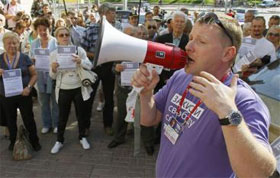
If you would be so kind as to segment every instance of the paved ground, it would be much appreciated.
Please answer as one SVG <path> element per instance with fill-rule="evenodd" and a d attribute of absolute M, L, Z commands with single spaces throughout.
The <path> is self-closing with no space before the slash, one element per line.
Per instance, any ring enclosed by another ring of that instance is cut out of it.
<path fill-rule="evenodd" d="M 111 141 L 112 137 L 105 135 L 103 129 L 102 116 L 100 112 L 96 112 L 94 107 L 93 116 L 89 141 L 92 147 L 90 150 L 83 150 L 78 141 L 77 124 L 76 120 L 74 118 L 74 113 L 72 112 L 65 135 L 65 141 L 63 149 L 56 155 L 51 155 L 50 151 L 56 140 L 56 135 L 52 133 L 49 133 L 45 135 L 39 134 L 42 150 L 38 152 L 34 152 L 32 160 L 22 161 L 16 161 L 12 160 L 11 153 L 8 149 L 9 142 L 5 137 L 4 139 L 2 128 L 0 130 L 0 177 L 26 177 L 30 178 L 45 177 L 79 177 L 84 178 L 91 177 L 95 178 L 102 177 L 154 177 L 154 173 L 156 154 L 153 156 L 148 156 L 142 146 L 141 153 L 136 157 L 133 156 L 133 136 L 131 135 L 127 137 L 127 142 L 119 147 L 112 149 L 107 148 L 108 143 Z M 38 134 L 41 127 L 41 121 L 39 115 L 38 103 L 35 103 L 34 108 L 38 130 Z M 158 146 L 155 151 L 158 152 Z"/>

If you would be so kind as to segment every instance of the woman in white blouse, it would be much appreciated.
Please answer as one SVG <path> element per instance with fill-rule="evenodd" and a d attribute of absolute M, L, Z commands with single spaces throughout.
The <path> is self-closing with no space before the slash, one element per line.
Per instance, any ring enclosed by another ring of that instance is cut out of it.
<path fill-rule="evenodd" d="M 79 71 L 81 67 L 90 70 L 92 67 L 92 63 L 88 59 L 85 51 L 79 47 L 75 47 L 76 53 L 72 55 L 72 59 L 76 64 L 76 69 L 71 69 L 63 70 L 59 68 L 59 63 L 58 59 L 59 57 L 57 49 L 51 53 L 50 58 L 51 62 L 50 77 L 56 80 L 56 90 L 55 88 L 56 99 L 58 103 L 59 111 L 58 132 L 57 136 L 57 140 L 51 151 L 52 154 L 58 153 L 63 146 L 64 138 L 64 134 L 67 122 L 71 107 L 71 103 L 74 102 L 78 122 L 79 134 L 79 139 L 83 149 L 89 149 L 90 146 L 85 136 L 85 131 L 87 123 L 86 114 L 86 110 L 89 100 L 90 93 L 87 93 L 88 90 L 84 90 L 81 80 L 79 76 Z M 55 31 L 55 35 L 57 39 L 58 45 L 63 46 L 67 46 L 71 45 L 69 28 L 65 27 L 60 27 Z"/>

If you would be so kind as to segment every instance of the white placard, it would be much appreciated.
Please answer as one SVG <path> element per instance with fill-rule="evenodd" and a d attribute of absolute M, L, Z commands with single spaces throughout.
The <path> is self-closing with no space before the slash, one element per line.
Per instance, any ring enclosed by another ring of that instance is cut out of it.
<path fill-rule="evenodd" d="M 58 69 L 60 70 L 71 69 L 75 69 L 76 67 L 76 62 L 73 61 L 73 57 L 72 55 L 76 53 L 76 47 L 74 46 L 58 46 L 58 50 L 57 61 L 59 64 L 59 65 Z"/>
<path fill-rule="evenodd" d="M 235 71 L 233 72 L 237 72 L 241 71 L 243 65 L 248 65 L 257 59 L 257 58 L 253 51 L 249 51 L 248 53 L 238 60 L 234 66 L 233 70 Z"/>
<path fill-rule="evenodd" d="M 256 39 L 250 38 L 245 38 L 242 40 L 242 44 L 239 50 L 237 55 L 235 64 L 233 69 L 235 73 L 236 72 L 240 72 L 243 65 L 252 63 L 252 62 L 256 60 L 257 58 L 254 51 L 255 51 L 256 43 Z"/>
<path fill-rule="evenodd" d="M 4 70 L 4 72 L 2 76 L 3 78 L 4 89 L 5 93 L 5 97 L 10 97 L 14 96 L 19 95 L 22 93 L 23 89 L 22 77 L 21 73 L 21 69 L 15 69 L 11 70 Z"/>
<path fill-rule="evenodd" d="M 238 52 L 238 53 L 241 58 L 245 55 L 250 51 L 254 51 L 256 46 L 256 39 L 250 38 L 243 38 L 241 47 L 240 48 Z"/>
<path fill-rule="evenodd" d="M 124 67 L 124 71 L 121 72 L 121 86 L 131 86 L 131 79 L 134 73 L 139 67 L 139 63 L 137 62 L 123 62 L 121 63 Z"/>
<path fill-rule="evenodd" d="M 36 61 L 35 62 L 35 66 L 36 70 L 43 71 L 49 71 L 50 65 L 50 53 L 49 49 L 44 49 L 38 48 L 34 50 L 34 56 Z"/>

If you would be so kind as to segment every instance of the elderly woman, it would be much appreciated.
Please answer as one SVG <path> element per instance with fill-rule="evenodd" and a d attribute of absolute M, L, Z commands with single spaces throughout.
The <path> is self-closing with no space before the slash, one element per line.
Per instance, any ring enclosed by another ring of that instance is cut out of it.
<path fill-rule="evenodd" d="M 279 59 L 280 57 L 280 26 L 275 26 L 275 25 L 273 26 L 269 29 L 267 33 L 266 38 L 267 39 L 271 42 L 272 42 L 275 48 L 276 52 L 276 59 Z"/>
<path fill-rule="evenodd" d="M 87 107 L 90 103 L 89 96 L 90 98 L 90 94 L 83 88 L 81 80 L 79 76 L 79 71 L 81 67 L 89 70 L 93 67 L 91 63 L 87 57 L 86 53 L 81 47 L 75 47 L 76 54 L 72 54 L 73 60 L 76 64 L 76 68 L 67 70 L 63 70 L 59 68 L 58 51 L 56 50 L 51 53 L 51 64 L 50 75 L 56 82 L 56 87 L 55 91 L 58 104 L 59 108 L 59 116 L 58 129 L 57 140 L 51 151 L 52 155 L 58 153 L 63 146 L 64 138 L 64 134 L 67 122 L 71 107 L 71 103 L 74 102 L 78 122 L 79 132 L 79 139 L 83 149 L 89 149 L 90 146 L 85 136 L 85 132 L 87 125 Z M 70 30 L 66 27 L 60 27 L 54 32 L 58 42 L 58 45 L 65 46 L 71 45 L 70 38 Z"/>
<path fill-rule="evenodd" d="M 33 111 L 32 97 L 30 95 L 31 90 L 35 83 L 37 79 L 37 75 L 34 66 L 32 62 L 28 56 L 19 52 L 18 53 L 19 45 L 19 38 L 17 34 L 12 32 L 8 32 L 3 36 L 3 40 L 5 51 L 4 53 L 0 55 L 0 104 L 1 102 L 5 113 L 8 128 L 10 133 L 10 143 L 9 150 L 13 150 L 14 145 L 16 140 L 17 132 L 17 108 L 19 109 L 25 126 L 29 133 L 29 137 L 32 145 L 35 151 L 39 151 L 41 148 L 37 134 L 36 124 L 35 123 Z M 6 91 L 4 87 L 3 75 L 5 70 L 12 70 L 15 69 L 20 69 L 21 71 L 23 90 L 20 95 L 7 95 Z"/>
<path fill-rule="evenodd" d="M 54 89 L 55 81 L 50 78 L 49 76 L 49 72 L 47 71 L 38 71 L 38 79 L 36 88 L 37 90 L 39 102 L 41 106 L 41 116 L 43 124 L 43 127 L 41 131 L 42 134 L 45 134 L 49 132 L 51 128 L 54 128 L 52 132 L 57 133 L 58 113 L 58 107 L 56 101 L 55 103 L 55 98 Z M 38 36 L 38 38 L 32 42 L 31 46 L 30 55 L 32 59 L 36 62 L 34 51 L 39 48 L 47 49 L 51 52 L 57 48 L 57 43 L 55 38 L 50 35 L 50 23 L 48 19 L 46 18 L 39 18 L 35 20 L 34 24 L 34 28 L 37 32 Z"/>

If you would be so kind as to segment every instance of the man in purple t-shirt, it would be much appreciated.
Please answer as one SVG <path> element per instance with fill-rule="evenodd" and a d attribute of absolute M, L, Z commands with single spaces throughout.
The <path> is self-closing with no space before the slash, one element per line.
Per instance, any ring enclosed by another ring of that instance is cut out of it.
<path fill-rule="evenodd" d="M 156 177 L 267 177 L 272 174 L 276 166 L 276 161 L 271 151 L 268 140 L 268 130 L 270 119 L 268 109 L 254 91 L 244 82 L 230 72 L 230 68 L 234 62 L 235 57 L 241 43 L 242 33 L 241 29 L 234 19 L 226 16 L 218 16 L 213 13 L 208 13 L 197 20 L 190 34 L 190 38 L 186 48 L 189 57 L 185 68 L 176 72 L 167 83 L 157 94 L 153 96 L 153 90 L 159 80 L 157 73 L 153 70 L 149 79 L 150 73 L 144 64 L 132 77 L 132 84 L 137 87 L 144 87 L 140 94 L 141 106 L 141 124 L 148 126 L 155 125 L 159 122 L 163 121 L 160 151 L 157 159 L 156 172 Z"/>

